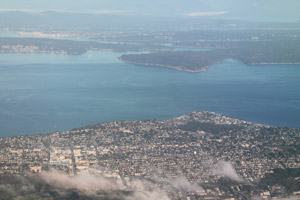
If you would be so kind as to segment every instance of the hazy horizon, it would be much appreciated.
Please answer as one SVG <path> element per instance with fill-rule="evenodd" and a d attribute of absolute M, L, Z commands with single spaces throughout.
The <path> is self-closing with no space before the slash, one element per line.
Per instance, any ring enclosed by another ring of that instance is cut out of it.
<path fill-rule="evenodd" d="M 171 1 L 171 0 L 160 1 L 156 0 L 152 1 L 140 0 L 142 1 L 132 0 L 121 1 L 117 0 L 106 1 L 100 0 L 91 0 L 87 1 L 79 0 L 75 2 L 70 0 L 59 1 L 59 0 L 48 1 L 30 0 L 25 2 L 20 0 L 3 0 L 1 3 L 0 11 L 13 11 L 34 12 L 32 13 L 47 11 L 67 12 L 101 14 L 111 14 L 124 15 L 139 16 L 144 15 L 148 16 L 171 17 L 201 18 L 228 19 L 236 20 L 257 21 L 284 22 L 299 22 L 300 18 L 300 1 L 296 0 L 288 0 L 284 1 L 276 0 L 270 1 L 272 0 L 246 0 L 242 1 L 236 0 L 226 0 L 222 1 L 212 0 L 192 0 L 188 2 L 180 0 Z"/>

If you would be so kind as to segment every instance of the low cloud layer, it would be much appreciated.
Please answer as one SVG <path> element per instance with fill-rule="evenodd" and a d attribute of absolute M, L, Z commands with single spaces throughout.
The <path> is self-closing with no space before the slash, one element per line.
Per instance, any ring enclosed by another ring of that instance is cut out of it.
<path fill-rule="evenodd" d="M 204 190 L 202 187 L 195 183 L 190 183 L 185 177 L 169 178 L 161 178 L 160 176 L 154 175 L 152 178 L 152 182 L 144 179 L 137 179 L 133 178 L 129 179 L 109 179 L 99 175 L 82 174 L 72 177 L 62 174 L 55 172 L 49 172 L 47 173 L 41 173 L 40 178 L 48 184 L 58 187 L 66 189 L 75 189 L 80 191 L 88 195 L 94 195 L 101 191 L 118 191 L 116 190 L 130 191 L 130 195 L 122 197 L 125 199 L 130 200 L 152 200 L 156 199 L 165 200 L 170 200 L 166 192 L 166 191 L 171 192 L 196 192 Z"/>
<path fill-rule="evenodd" d="M 244 182 L 244 181 L 236 172 L 232 164 L 228 162 L 224 161 L 220 162 L 219 162 L 215 168 L 214 171 L 216 174 L 221 175 L 230 179 L 237 182 Z"/>
<path fill-rule="evenodd" d="M 132 11 L 128 10 L 84 10 L 80 11 L 64 10 L 52 9 L 48 10 L 30 9 L 14 9 L 4 8 L 0 8 L 0 12 L 17 12 L 34 13 L 40 13 L 50 11 L 61 13 L 70 13 L 87 14 L 120 14 L 129 13 Z"/>
<path fill-rule="evenodd" d="M 190 192 L 194 192 L 203 191 L 203 188 L 199 185 L 197 183 L 193 183 L 189 182 L 187 178 L 183 176 L 181 176 L 174 178 L 164 177 L 163 173 L 158 172 L 160 171 L 155 171 L 152 176 L 152 180 L 159 184 L 163 186 L 165 190 L 170 191 Z"/>
<path fill-rule="evenodd" d="M 187 13 L 186 16 L 196 17 L 203 16 L 212 16 L 223 15 L 229 13 L 228 11 L 212 11 L 208 12 L 195 12 Z"/>
<path fill-rule="evenodd" d="M 153 185 L 147 181 L 141 180 L 132 180 L 130 184 L 134 191 L 133 195 L 126 198 L 126 199 L 131 200 L 152 200 L 156 199 L 165 200 L 170 200 L 166 192 L 162 191 L 161 189 L 157 187 L 153 187 Z"/>
<path fill-rule="evenodd" d="M 0 184 L 0 194 L 6 194 L 14 198 L 21 197 L 34 194 L 34 195 L 43 197 L 48 196 L 55 199 L 56 198 L 67 199 L 76 196 L 79 198 L 96 197 L 97 195 L 101 195 L 105 198 L 109 199 L 136 200 L 153 200 L 157 199 L 164 200 L 170 200 L 169 195 L 180 193 L 189 193 L 191 192 L 196 193 L 204 190 L 202 187 L 196 183 L 189 182 L 187 178 L 183 176 L 174 178 L 167 177 L 162 174 L 154 172 L 152 177 L 149 179 L 139 179 L 134 177 L 118 179 L 107 178 L 101 175 L 91 174 L 79 174 L 75 176 L 70 176 L 56 172 L 44 172 L 40 174 L 28 174 L 23 177 L 14 177 L 14 181 L 4 182 Z M 225 162 L 219 169 L 225 173 L 232 173 Z"/>
<path fill-rule="evenodd" d="M 199 186 L 199 185 L 195 183 L 191 183 L 184 177 L 178 177 L 180 178 L 176 178 L 172 180 L 169 180 L 169 182 L 173 188 L 186 192 L 193 192 L 202 191 L 203 189 L 203 188 Z"/>
<path fill-rule="evenodd" d="M 153 199 L 170 200 L 166 192 L 160 189 L 158 185 L 155 185 L 145 180 L 135 179 L 128 180 L 120 179 L 122 180 L 109 179 L 99 175 L 82 174 L 72 177 L 62 174 L 55 172 L 49 172 L 47 173 L 41 173 L 40 178 L 48 184 L 58 187 L 66 189 L 75 189 L 82 192 L 87 195 L 96 195 L 100 191 L 107 191 L 105 192 L 114 191 L 129 191 L 131 195 L 123 195 L 122 198 L 129 200 L 155 200 Z"/>
<path fill-rule="evenodd" d="M 116 182 L 115 182 L 110 179 L 106 179 L 105 177 L 99 176 L 95 176 L 88 174 L 82 174 L 72 177 L 70 177 L 66 175 L 55 172 L 47 172 L 41 174 L 40 177 L 42 180 L 51 185 L 56 185 L 54 186 L 66 189 L 71 189 L 73 188 L 81 191 L 87 194 L 95 194 L 99 190 L 118 190 L 119 188 Z"/>

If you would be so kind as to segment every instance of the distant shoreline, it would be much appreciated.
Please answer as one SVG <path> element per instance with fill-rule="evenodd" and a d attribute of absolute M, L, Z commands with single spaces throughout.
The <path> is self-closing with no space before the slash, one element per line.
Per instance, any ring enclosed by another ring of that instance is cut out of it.
<path fill-rule="evenodd" d="M 172 69 L 174 70 L 187 72 L 191 73 L 195 73 L 204 72 L 208 70 L 208 68 L 215 64 L 221 63 L 224 61 L 217 62 L 212 64 L 208 66 L 202 67 L 199 69 L 191 70 L 193 69 L 186 69 L 181 66 L 176 66 L 159 64 L 143 63 L 136 62 L 127 60 L 120 57 L 118 57 L 119 60 L 125 63 L 137 65 L 146 66 L 160 67 Z M 243 63 L 250 66 L 259 65 L 300 65 L 300 62 L 294 63 L 249 63 L 245 63 L 241 61 L 237 61 Z"/>
<path fill-rule="evenodd" d="M 193 70 L 189 69 L 185 69 L 181 66 L 176 66 L 168 65 L 158 64 L 144 63 L 140 63 L 127 60 L 123 59 L 120 57 L 118 57 L 119 60 L 126 63 L 131 64 L 144 66 L 148 66 L 159 67 L 167 68 L 179 71 L 182 71 L 192 73 L 197 73 L 207 71 L 208 69 L 211 65 L 209 66 L 201 67 L 203 68 Z M 213 63 L 216 64 L 218 63 Z"/>
<path fill-rule="evenodd" d="M 252 63 L 249 65 L 299 65 L 300 63 Z"/>

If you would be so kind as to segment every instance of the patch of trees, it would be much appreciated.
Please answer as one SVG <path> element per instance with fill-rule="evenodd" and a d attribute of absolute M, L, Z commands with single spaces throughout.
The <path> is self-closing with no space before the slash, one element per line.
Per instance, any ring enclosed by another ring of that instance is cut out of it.
<path fill-rule="evenodd" d="M 179 67 L 185 70 L 200 70 L 206 67 L 217 63 L 222 62 L 226 59 L 232 59 L 240 61 L 246 64 L 282 63 L 300 63 L 300 41 L 284 40 L 279 40 L 277 41 L 247 41 L 209 42 L 201 42 L 199 47 L 212 48 L 214 49 L 210 51 L 183 51 L 161 52 L 146 54 L 131 54 L 123 55 L 120 57 L 123 61 L 136 64 L 144 65 L 168 67 Z"/>
<path fill-rule="evenodd" d="M 295 191 L 299 191 L 300 189 L 300 180 L 298 179 L 296 179 L 300 177 L 300 168 L 289 168 L 285 169 L 273 169 L 274 173 L 267 173 L 263 179 L 262 178 L 258 186 L 262 188 L 266 188 L 269 186 L 273 186 L 278 185 L 282 186 L 286 189 L 288 193 L 291 193 Z"/>
<path fill-rule="evenodd" d="M 178 127 L 181 129 L 181 130 L 194 132 L 198 131 L 202 131 L 212 133 L 218 135 L 222 135 L 223 133 L 227 133 L 231 131 L 237 132 L 243 130 L 244 128 L 245 127 L 235 125 L 225 124 L 217 124 L 207 123 L 203 123 L 196 121 L 191 121 Z"/>

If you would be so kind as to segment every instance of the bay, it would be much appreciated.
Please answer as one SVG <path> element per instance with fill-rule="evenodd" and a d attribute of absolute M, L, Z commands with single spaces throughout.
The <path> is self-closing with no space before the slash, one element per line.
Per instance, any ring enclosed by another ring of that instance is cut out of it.
<path fill-rule="evenodd" d="M 96 123 L 123 120 L 135 120 L 166 119 L 190 112 L 203 110 L 215 112 L 253 122 L 278 126 L 300 127 L 300 65 L 264 65 L 250 66 L 231 60 L 211 66 L 206 72 L 198 73 L 190 73 L 155 67 L 133 65 L 121 63 L 117 58 L 121 53 L 109 52 L 89 52 L 78 56 L 38 54 L 6 54 L 0 55 L 0 137 L 19 135 L 43 133 L 66 130 Z"/>

